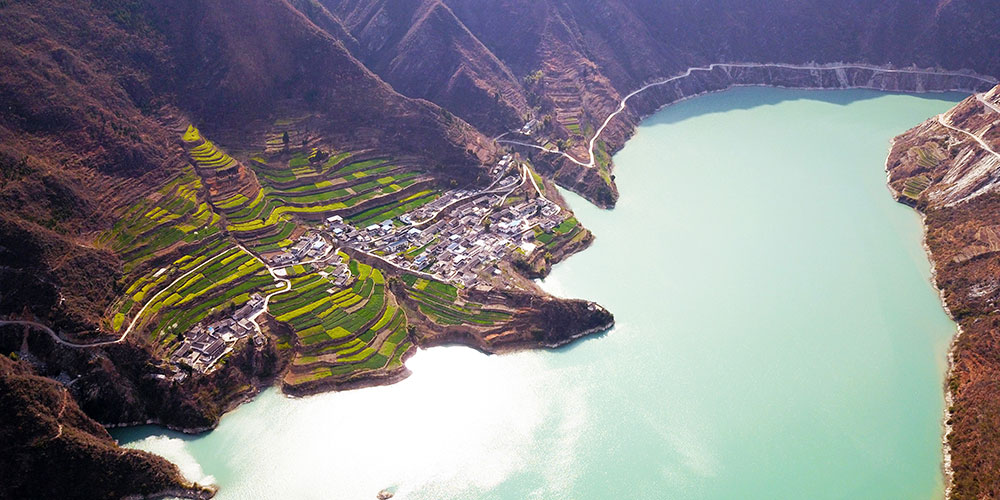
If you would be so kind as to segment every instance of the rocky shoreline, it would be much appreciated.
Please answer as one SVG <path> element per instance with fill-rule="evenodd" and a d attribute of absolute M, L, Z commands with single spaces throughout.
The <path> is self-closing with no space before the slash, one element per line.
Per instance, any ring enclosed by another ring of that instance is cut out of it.
<path fill-rule="evenodd" d="M 1000 456 L 994 437 L 1000 425 L 996 411 L 1000 401 L 994 386 L 1000 367 L 996 357 L 997 301 L 1000 297 L 1000 285 L 997 281 L 997 249 L 993 238 L 1000 199 L 996 193 L 997 160 L 964 130 L 987 131 L 999 116 L 985 108 L 987 102 L 997 99 L 995 89 L 978 98 L 967 98 L 950 111 L 929 120 L 898 136 L 891 145 L 886 164 L 889 188 L 896 200 L 911 206 L 921 214 L 924 231 L 923 243 L 932 267 L 932 280 L 946 312 L 958 326 L 949 348 L 947 376 L 944 386 L 945 407 L 942 425 L 942 470 L 945 478 L 946 498 L 994 498 L 1000 487 L 1000 479 L 995 464 Z"/>
<path fill-rule="evenodd" d="M 926 215 L 915 208 L 913 202 L 903 197 L 888 182 L 889 171 L 887 154 L 886 172 L 887 176 L 887 188 L 897 202 L 915 209 L 921 217 L 921 228 L 922 232 L 921 243 L 927 258 L 931 265 L 931 273 L 930 282 L 937 293 L 943 310 L 956 325 L 956 332 L 949 343 L 947 355 L 947 369 L 945 379 L 942 384 L 945 404 L 942 416 L 942 474 L 945 480 L 945 499 L 950 498 L 954 474 L 951 464 L 951 447 L 948 440 L 953 428 L 950 423 L 950 410 L 954 400 L 952 392 L 947 381 L 950 377 L 954 366 L 954 353 L 959 339 L 962 333 L 962 325 L 957 322 L 948 305 L 944 290 L 939 284 L 937 273 L 937 263 L 933 252 L 927 244 L 928 229 Z M 890 141 L 890 154 L 896 141 Z"/>
<path fill-rule="evenodd" d="M 622 112 L 612 119 L 597 139 L 605 144 L 608 155 L 612 156 L 619 151 L 633 134 L 641 121 L 667 106 L 689 99 L 738 87 L 768 87 L 805 90 L 864 89 L 906 93 L 951 92 L 980 92 L 992 87 L 998 82 L 995 78 L 971 72 L 946 72 L 942 70 L 867 65 L 857 62 L 854 67 L 840 63 L 798 67 L 776 64 L 764 67 L 733 67 L 719 66 L 707 71 L 693 71 L 689 68 L 683 77 L 664 78 L 668 83 L 658 84 L 656 79 L 625 97 L 627 104 Z M 518 148 L 531 156 L 539 165 L 541 171 L 553 177 L 560 186 L 575 192 L 602 208 L 613 208 L 619 194 L 613 180 L 606 184 L 604 179 L 593 174 L 593 169 L 578 165 L 560 156 Z M 591 113 L 609 117 L 617 108 L 606 106 Z M 569 153 L 584 160 L 588 153 L 585 149 L 577 148 Z M 757 63 L 725 63 L 735 65 Z M 609 168 L 609 173 L 613 173 L 613 163 Z"/>
<path fill-rule="evenodd" d="M 928 230 L 926 214 L 917 209 L 916 203 L 912 200 L 903 196 L 901 192 L 893 187 L 891 181 L 892 173 L 890 169 L 889 161 L 896 146 L 896 137 L 890 141 L 884 165 L 886 176 L 886 187 L 895 201 L 913 208 L 921 216 L 921 245 L 931 266 L 930 270 L 931 274 L 930 281 L 939 298 L 943 310 L 956 325 L 956 332 L 950 341 L 947 356 L 947 366 L 946 377 L 942 384 L 945 404 L 942 414 L 942 474 L 944 478 L 946 499 L 950 497 L 954 477 L 954 473 L 951 463 L 951 447 L 948 440 L 953 428 L 950 423 L 950 410 L 954 401 L 953 394 L 947 381 L 950 377 L 954 366 L 954 354 L 958 340 L 962 333 L 962 326 L 955 319 L 948 305 L 944 290 L 938 283 L 937 262 L 931 248 L 927 245 Z"/>
<path fill-rule="evenodd" d="M 130 495 L 123 498 L 123 500 L 159 500 L 171 498 L 177 498 L 189 500 L 206 500 L 212 498 L 217 493 L 218 488 L 214 486 L 201 486 L 196 483 L 193 490 L 183 489 L 169 489 L 149 494 L 141 495 Z"/>

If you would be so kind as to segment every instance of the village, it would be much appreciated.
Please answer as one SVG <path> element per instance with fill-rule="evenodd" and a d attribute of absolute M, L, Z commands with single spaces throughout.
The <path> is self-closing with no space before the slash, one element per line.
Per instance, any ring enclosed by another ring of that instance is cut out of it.
<path fill-rule="evenodd" d="M 396 224 L 391 218 L 362 228 L 351 226 L 338 215 L 326 219 L 328 232 L 338 243 L 379 257 L 397 267 L 427 274 L 436 279 L 468 287 L 473 286 L 485 276 L 501 274 L 498 263 L 517 250 L 528 256 L 534 251 L 536 230 L 549 233 L 569 216 L 559 205 L 547 199 L 536 189 L 534 198 L 506 204 L 512 193 L 526 182 L 529 174 L 516 167 L 509 155 L 503 158 L 493 170 L 496 180 L 491 186 L 479 191 L 455 190 L 414 212 L 400 215 Z M 502 177 L 510 166 L 516 173 Z"/>
<path fill-rule="evenodd" d="M 568 218 L 569 214 L 558 205 L 544 197 L 527 168 L 506 154 L 490 171 L 494 178 L 490 185 L 479 190 L 457 189 L 447 191 L 434 201 L 396 217 L 362 227 L 356 227 L 338 215 L 328 217 L 322 225 L 304 233 L 285 249 L 260 255 L 275 277 L 280 278 L 294 274 L 306 264 L 321 264 L 321 274 L 335 287 L 343 287 L 351 278 L 351 272 L 336 250 L 347 247 L 380 259 L 398 268 L 464 287 L 485 286 L 503 274 L 499 264 L 517 251 L 527 258 L 541 244 L 536 239 L 537 235 L 550 232 Z M 258 294 L 254 294 L 247 303 L 223 319 L 207 324 L 199 323 L 185 333 L 179 347 L 169 357 L 174 366 L 185 365 L 198 372 L 210 373 L 241 339 L 250 338 L 259 345 L 265 341 L 254 320 L 265 311 L 266 301 Z M 184 372 L 178 371 L 174 377 L 185 377 Z M 521 188 L 526 195 L 514 195 Z"/>
<path fill-rule="evenodd" d="M 200 323 L 184 334 L 181 344 L 170 356 L 171 362 L 176 365 L 186 365 L 201 373 L 210 373 L 216 367 L 219 360 L 232 351 L 234 346 L 239 340 L 250 337 L 257 346 L 266 342 L 253 320 L 264 311 L 265 299 L 258 294 L 253 294 L 247 303 L 233 312 L 229 317 L 212 323 L 206 326 Z M 181 371 L 174 376 L 181 381 L 187 375 Z"/>

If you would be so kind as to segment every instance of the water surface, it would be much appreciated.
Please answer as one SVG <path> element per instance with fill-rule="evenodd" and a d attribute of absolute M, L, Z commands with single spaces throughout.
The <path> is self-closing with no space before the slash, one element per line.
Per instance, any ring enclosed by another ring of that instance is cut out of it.
<path fill-rule="evenodd" d="M 748 87 L 677 103 L 646 120 L 616 159 L 621 200 L 614 211 L 603 211 L 567 194 L 576 216 L 598 236 L 593 247 L 559 265 L 542 286 L 559 295 L 595 299 L 615 313 L 618 325 L 609 333 L 554 352 L 531 352 L 491 357 L 458 347 L 423 350 L 408 363 L 415 374 L 398 385 L 291 400 L 272 390 L 224 418 L 217 430 L 194 439 L 148 427 L 115 432 L 127 445 L 161 453 L 180 464 L 189 478 L 220 484 L 219 498 L 372 499 L 381 488 L 393 487 L 401 499 L 636 499 L 831 498 L 919 499 L 940 497 L 942 384 L 947 344 L 954 330 L 929 282 L 929 266 L 920 244 L 921 223 L 914 211 L 893 202 L 885 186 L 884 161 L 890 138 L 959 101 L 960 94 L 917 96 L 858 91 L 800 91 Z"/>

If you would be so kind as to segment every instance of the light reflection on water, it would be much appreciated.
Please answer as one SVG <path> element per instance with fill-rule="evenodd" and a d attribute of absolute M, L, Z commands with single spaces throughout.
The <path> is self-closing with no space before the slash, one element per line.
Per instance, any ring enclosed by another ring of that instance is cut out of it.
<path fill-rule="evenodd" d="M 394 488 L 398 499 L 452 498 L 492 489 L 523 468 L 540 442 L 547 443 L 548 465 L 541 473 L 556 489 L 564 489 L 572 479 L 572 461 L 586 417 L 586 387 L 558 387 L 558 380 L 538 375 L 549 369 L 541 358 L 527 353 L 495 357 L 461 347 L 442 347 L 419 352 L 407 363 L 414 375 L 392 386 L 305 397 L 291 404 L 275 390 L 268 390 L 255 401 L 226 416 L 217 430 L 197 440 L 174 434 L 148 436 L 127 445 L 158 453 L 178 464 L 187 478 L 206 485 L 217 479 L 205 473 L 191 452 L 212 460 L 211 468 L 224 478 L 249 474 L 257 478 L 251 483 L 227 484 L 218 498 L 275 498 L 288 493 L 290 498 L 329 498 L 335 487 L 335 498 L 373 498 L 380 488 Z M 136 429 L 116 432 L 118 439 L 127 440 Z M 311 470 L 303 482 L 303 467 Z M 312 431 L 291 432 L 287 429 L 307 429 Z"/>
<path fill-rule="evenodd" d="M 939 498 L 943 356 L 953 329 L 928 282 L 928 264 L 921 248 L 919 220 L 911 210 L 893 202 L 886 191 L 882 167 L 889 138 L 949 107 L 961 96 L 914 97 L 868 92 L 811 92 L 743 88 L 676 104 L 647 119 L 616 160 L 621 200 L 615 211 L 601 211 L 567 194 L 580 221 L 597 235 L 593 247 L 557 266 L 542 286 L 557 295 L 597 300 L 617 316 L 614 331 L 558 350 L 489 356 L 458 346 L 419 351 L 408 363 L 414 375 L 395 385 L 288 400 L 272 389 L 226 417 L 217 430 L 194 439 L 148 427 L 116 431 L 114 435 L 131 446 L 158 452 L 179 463 L 190 479 L 215 480 L 221 487 L 219 499 L 373 499 L 382 488 L 394 488 L 399 499 L 426 500 L 801 498 Z"/>

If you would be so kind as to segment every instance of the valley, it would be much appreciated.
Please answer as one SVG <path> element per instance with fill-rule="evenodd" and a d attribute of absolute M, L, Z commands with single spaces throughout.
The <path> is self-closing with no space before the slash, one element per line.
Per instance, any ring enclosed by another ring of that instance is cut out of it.
<path fill-rule="evenodd" d="M 96 429 L 151 423 L 192 434 L 214 429 L 223 416 L 273 386 L 293 397 L 397 383 L 411 375 L 406 363 L 421 349 L 458 344 L 491 354 L 532 349 L 554 349 L 613 328 L 615 312 L 592 300 L 556 297 L 538 285 L 555 266 L 598 241 L 559 192 L 564 188 L 607 210 L 620 202 L 614 159 L 647 116 L 672 103 L 739 87 L 758 86 L 798 89 L 870 89 L 892 93 L 965 92 L 973 97 L 895 139 L 885 167 L 894 197 L 925 215 L 926 241 L 945 306 L 963 331 L 954 344 L 948 380 L 947 495 L 957 499 L 997 495 L 1000 479 L 990 472 L 997 461 L 994 343 L 994 272 L 1000 241 L 992 216 L 997 184 L 1000 61 L 990 41 L 1000 15 L 995 4 L 979 0 L 777 5 L 751 6 L 742 0 L 619 1 L 331 0 L 249 0 L 238 8 L 206 1 L 12 0 L 0 3 L 0 272 L 0 352 L 5 358 L 0 379 L 25 388 L 15 401 L 60 430 L 57 440 L 79 452 L 81 471 L 109 461 L 104 453 L 118 448 Z M 135 467 L 134 492 L 168 491 L 198 499 L 215 492 L 184 480 L 170 463 L 122 454 L 115 466 Z M 65 441 L 66 410 L 91 438 Z M 54 481 L 54 495 L 72 497 L 72 479 Z M 63 386 L 62 403 L 46 385 L 33 377 Z M 126 496 L 99 486 L 90 497 Z M 38 441 L 25 432 L 18 454 Z"/>

